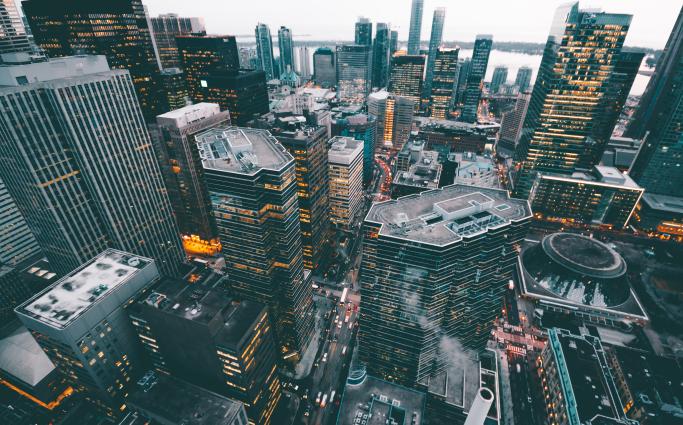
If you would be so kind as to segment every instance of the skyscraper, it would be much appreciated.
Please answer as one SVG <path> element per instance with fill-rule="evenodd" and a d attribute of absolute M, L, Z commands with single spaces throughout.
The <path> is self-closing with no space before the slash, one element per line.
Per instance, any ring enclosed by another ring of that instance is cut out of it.
<path fill-rule="evenodd" d="M 423 78 L 425 63 L 425 57 L 420 55 L 417 56 L 395 55 L 392 59 L 390 80 L 389 85 L 389 91 L 394 94 L 411 99 L 415 104 L 415 109 L 419 110 L 420 101 L 422 94 Z"/>
<path fill-rule="evenodd" d="M 29 40 L 22 20 L 16 6 L 15 0 L 0 0 L 0 63 L 11 61 L 10 56 L 19 53 L 27 53 L 31 51 Z"/>
<path fill-rule="evenodd" d="M 166 68 L 160 72 L 160 111 L 170 111 L 181 108 L 191 103 L 189 93 L 188 87 L 184 72 L 178 68 Z"/>
<path fill-rule="evenodd" d="M 206 78 L 199 91 L 198 99 L 203 102 L 219 104 L 222 111 L 229 111 L 233 125 L 244 125 L 255 117 L 269 112 L 269 104 L 265 73 L 261 70 L 241 69 L 237 71 L 222 70 L 211 72 Z"/>
<path fill-rule="evenodd" d="M 538 172 L 571 174 L 578 168 L 589 169 L 601 155 L 607 142 L 598 131 L 598 124 L 606 111 L 604 98 L 631 21 L 631 15 L 580 10 L 577 2 L 558 8 L 553 22 L 532 94 L 521 137 L 515 153 L 514 188 L 517 197 L 527 197 Z"/>
<path fill-rule="evenodd" d="M 462 185 L 453 185 L 396 200 L 373 204 L 364 221 L 363 256 L 361 266 L 361 298 L 359 338 L 360 359 L 366 363 L 368 374 L 409 386 L 444 368 L 444 362 L 458 345 L 479 351 L 485 348 L 495 318 L 500 314 L 505 290 L 517 263 L 519 245 L 524 237 L 532 215 L 526 201 L 509 198 L 506 191 Z"/>
<path fill-rule="evenodd" d="M 390 60 L 390 29 L 387 23 L 377 23 L 374 43 L 373 47 L 372 82 L 372 86 L 382 88 L 387 87 L 389 78 Z"/>
<path fill-rule="evenodd" d="M 298 65 L 298 71 L 302 78 L 306 78 L 307 79 L 311 77 L 310 64 L 310 55 L 308 46 L 300 46 L 298 49 L 299 56 Z"/>
<path fill-rule="evenodd" d="M 51 0 L 29 0 L 22 3 L 27 18 L 35 41 L 51 58 L 83 54 L 105 55 L 111 69 L 127 69 L 133 81 L 144 117 L 149 122 L 153 122 L 157 114 L 165 112 L 159 110 L 159 92 L 158 83 L 159 68 L 145 11 L 141 0 L 82 1 L 78 0 L 65 0 L 56 2 Z"/>
<path fill-rule="evenodd" d="M 329 177 L 330 220 L 335 225 L 341 228 L 350 230 L 362 209 L 363 203 L 363 142 L 346 137 L 337 136 L 331 140 L 328 153 Z"/>
<path fill-rule="evenodd" d="M 376 120 L 375 116 L 364 114 L 356 114 L 346 118 L 338 119 L 336 122 L 340 128 L 339 135 L 362 141 L 364 150 L 363 157 L 363 182 L 365 188 L 371 183 L 373 174 L 374 166 L 375 145 L 376 141 L 375 135 L 376 127 Z"/>
<path fill-rule="evenodd" d="M 367 99 L 368 114 L 376 119 L 375 144 L 375 149 L 384 148 L 388 148 L 397 151 L 401 150 L 403 146 L 409 139 L 412 128 L 412 123 L 414 112 L 414 101 L 408 98 L 392 94 L 386 91 L 380 91 L 371 94 Z"/>
<path fill-rule="evenodd" d="M 471 61 L 467 76 L 466 86 L 464 92 L 463 106 L 461 120 L 467 122 L 477 122 L 478 108 L 490 53 L 492 46 L 492 35 L 477 35 Z"/>
<path fill-rule="evenodd" d="M 152 28 L 152 34 L 154 38 L 161 63 L 162 69 L 181 67 L 175 36 L 194 34 L 206 34 L 203 18 L 192 18 L 180 17 L 176 14 L 162 14 L 157 17 L 151 18 Z"/>
<path fill-rule="evenodd" d="M 532 72 L 532 68 L 527 66 L 523 66 L 518 69 L 515 81 L 515 85 L 517 85 L 520 93 L 522 93 L 528 90 L 531 82 Z"/>
<path fill-rule="evenodd" d="M 465 93 L 467 85 L 467 81 L 469 74 L 471 66 L 471 61 L 470 57 L 465 59 L 459 59 L 457 84 L 455 100 L 457 105 L 461 105 L 464 103 Z"/>
<path fill-rule="evenodd" d="M 435 8 L 432 24 L 431 34 L 429 46 L 429 52 L 427 62 L 426 74 L 424 86 L 424 98 L 428 98 L 431 94 L 432 83 L 434 76 L 434 68 L 437 55 L 437 51 L 441 45 L 446 11 L 443 7 Z"/>
<path fill-rule="evenodd" d="M 393 56 L 396 51 L 398 51 L 398 31 L 392 30 L 390 34 L 390 56 Z"/>
<path fill-rule="evenodd" d="M 291 29 L 281 26 L 278 31 L 279 58 L 280 68 L 280 74 L 290 71 L 294 71 L 294 53 Z"/>
<path fill-rule="evenodd" d="M 266 131 L 246 128 L 213 128 L 197 136 L 198 147 L 204 170 L 231 286 L 236 294 L 246 299 L 260 302 L 269 306 L 279 345 L 279 353 L 283 359 L 298 360 L 312 337 L 314 320 L 311 287 L 304 277 L 301 233 L 294 159 L 277 140 Z"/>
<path fill-rule="evenodd" d="M 207 77 L 218 71 L 237 71 L 240 67 L 236 40 L 234 36 L 213 36 L 187 35 L 176 37 L 176 41 L 180 64 L 184 71 L 191 99 L 196 103 L 207 101 L 202 95 L 202 90 L 205 86 Z"/>
<path fill-rule="evenodd" d="M 329 230 L 329 185 L 327 169 L 327 129 L 321 126 L 315 127 L 308 126 L 290 131 L 273 132 L 279 142 L 287 149 L 294 159 L 297 180 L 303 252 L 303 262 L 306 269 L 312 270 L 316 269 L 324 252 Z"/>
<path fill-rule="evenodd" d="M 458 55 L 459 49 L 453 49 L 439 48 L 435 53 L 435 57 L 432 74 L 433 81 L 431 87 L 429 108 L 431 117 L 439 119 L 447 119 L 454 105 L 454 92 L 457 82 Z"/>
<path fill-rule="evenodd" d="M 316 50 L 313 55 L 314 77 L 316 84 L 326 87 L 333 87 L 336 83 L 336 73 L 335 52 L 329 48 L 321 47 Z"/>
<path fill-rule="evenodd" d="M 0 178 L 0 268 L 4 265 L 12 267 L 16 266 L 33 257 L 40 254 L 41 250 L 33 234 L 2 180 Z"/>
<path fill-rule="evenodd" d="M 419 55 L 420 51 L 420 42 L 423 10 L 424 4 L 424 0 L 412 0 L 410 24 L 409 28 L 408 51 L 408 55 Z"/>
<path fill-rule="evenodd" d="M 93 403 L 112 413 L 125 409 L 125 397 L 143 370 L 141 354 L 135 332 L 125 309 L 138 292 L 148 287 L 159 279 L 159 272 L 153 260 L 117 250 L 108 249 L 83 264 L 46 289 L 20 305 L 15 311 L 20 320 L 32 333 L 43 350 L 69 385 Z"/>
<path fill-rule="evenodd" d="M 211 246 L 217 246 L 217 233 L 213 216 L 211 212 L 211 204 L 205 182 L 203 168 L 199 162 L 199 157 L 194 136 L 215 126 L 230 126 L 230 115 L 228 111 L 221 112 L 218 104 L 200 103 L 168 112 L 157 117 L 158 133 L 153 139 L 155 149 L 164 179 L 166 188 L 177 220 L 180 232 L 183 236 L 186 251 L 190 254 L 211 254 Z M 205 248 L 209 252 L 201 252 Z"/>
<path fill-rule="evenodd" d="M 505 66 L 497 66 L 494 70 L 490 87 L 490 93 L 494 94 L 498 93 L 501 87 L 507 82 L 508 72 L 508 68 Z"/>
<path fill-rule="evenodd" d="M 642 147 L 630 171 L 632 177 L 649 192 L 671 196 L 683 197 L 683 124 L 683 50 L 683 8 L 682 8 L 652 77 L 629 126 L 626 133 L 628 137 L 640 138 L 647 134 Z"/>
<path fill-rule="evenodd" d="M 372 74 L 371 63 L 372 65 L 372 49 L 370 45 L 342 45 L 336 47 L 336 60 L 338 87 L 338 97 L 340 101 L 355 104 L 362 104 L 370 91 Z"/>
<path fill-rule="evenodd" d="M 369 19 L 363 17 L 359 17 L 355 25 L 355 39 L 354 44 L 358 45 L 367 46 L 372 46 L 372 24 Z"/>
<path fill-rule="evenodd" d="M 529 102 L 531 95 L 528 93 L 520 92 L 517 97 L 514 109 L 513 110 L 503 114 L 499 136 L 499 143 L 501 143 L 507 148 L 513 151 L 520 137 L 524 120 L 529 106 Z"/>
<path fill-rule="evenodd" d="M 271 34 L 269 28 L 266 24 L 258 23 L 255 29 L 256 46 L 258 61 L 258 68 L 264 71 L 266 75 L 266 80 L 271 80 L 277 77 L 275 73 L 274 64 L 272 40 Z"/>
<path fill-rule="evenodd" d="M 0 157 L 4 165 L 0 170 L 0 175 L 14 198 L 55 271 L 66 274 L 110 246 L 153 258 L 162 273 L 173 275 L 184 258 L 175 221 L 144 120 L 135 97 L 130 73 L 124 70 L 110 71 L 105 56 L 80 56 L 9 67 L 0 67 L 0 86 L 10 86 L 0 89 Z M 23 85 L 14 78 L 19 73 L 32 83 Z"/>
<path fill-rule="evenodd" d="M 140 342 L 147 355 L 148 367 L 154 368 L 162 376 L 170 375 L 211 391 L 240 401 L 245 404 L 250 423 L 268 425 L 282 393 L 277 364 L 278 356 L 270 318 L 266 306 L 257 302 L 235 298 L 226 287 L 228 279 L 220 275 L 205 272 L 191 283 L 187 280 L 164 278 L 136 300 L 129 308 L 129 315 Z"/>

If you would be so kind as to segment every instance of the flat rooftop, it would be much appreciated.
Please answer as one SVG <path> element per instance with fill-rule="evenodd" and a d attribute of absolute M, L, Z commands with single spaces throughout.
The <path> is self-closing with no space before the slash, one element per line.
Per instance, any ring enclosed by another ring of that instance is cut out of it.
<path fill-rule="evenodd" d="M 0 369 L 2 373 L 7 374 L 19 380 L 32 387 L 36 386 L 55 369 L 54 365 L 44 352 L 28 330 L 17 322 L 16 326 L 8 330 L 4 335 L 0 336 Z"/>
<path fill-rule="evenodd" d="M 595 166 L 592 171 L 588 172 L 576 171 L 571 176 L 555 174 L 542 174 L 542 178 L 549 179 L 573 182 L 580 184 L 591 183 L 597 185 L 638 190 L 643 190 L 634 180 L 614 167 L 602 166 Z"/>
<path fill-rule="evenodd" d="M 221 171 L 252 175 L 262 169 L 279 170 L 289 163 L 293 161 L 293 157 L 285 149 L 269 132 L 265 130 L 237 127 L 224 127 L 220 128 L 213 128 L 197 135 L 195 139 L 201 160 L 205 169 L 211 169 Z"/>
<path fill-rule="evenodd" d="M 362 155 L 364 145 L 363 141 L 356 140 L 349 137 L 336 136 L 329 141 L 328 158 L 330 163 L 348 165 L 352 163 L 354 159 Z"/>
<path fill-rule="evenodd" d="M 201 102 L 203 103 L 199 103 L 190 105 L 177 109 L 173 110 L 157 116 L 157 120 L 159 123 L 172 122 L 178 127 L 184 127 L 220 113 L 220 108 L 218 104 Z"/>
<path fill-rule="evenodd" d="M 393 184 L 398 185 L 411 186 L 432 189 L 438 188 L 438 185 L 442 170 L 442 165 L 439 161 L 439 153 L 436 151 L 430 151 L 424 150 L 424 144 L 412 141 L 406 144 L 400 154 L 407 159 L 409 163 L 408 170 L 398 171 L 394 179 Z"/>
<path fill-rule="evenodd" d="M 91 74 L 95 74 L 109 72 L 110 70 L 106 57 L 102 55 L 80 55 L 49 59 L 47 61 L 7 66 L 0 66 L 0 89 L 3 87 L 12 87 L 23 86 L 36 83 L 53 81 L 57 80 L 82 77 Z"/>
<path fill-rule="evenodd" d="M 462 238 L 472 236 L 514 221 L 520 221 L 531 217 L 530 207 L 526 200 L 510 198 L 507 192 L 503 190 L 455 184 L 450 186 L 380 203 L 373 204 L 366 217 L 366 222 L 379 223 L 381 235 L 441 246 L 462 240 Z"/>
<path fill-rule="evenodd" d="M 392 417 L 397 425 L 418 425 L 423 424 L 424 410 L 426 398 L 424 393 L 372 377 L 368 375 L 361 384 L 355 385 L 347 384 L 344 391 L 337 421 L 337 425 L 386 425 Z"/>
<path fill-rule="evenodd" d="M 152 263 L 151 259 L 146 258 L 113 249 L 108 249 L 55 283 L 42 292 L 36 295 L 17 308 L 17 310 L 53 327 L 64 328 L 74 321 L 90 308 L 133 277 L 139 270 Z"/>
<path fill-rule="evenodd" d="M 127 404 L 134 410 L 139 410 L 144 415 L 157 416 L 163 418 L 169 423 L 181 423 L 187 425 L 208 425 L 232 423 L 233 419 L 244 409 L 241 402 L 224 397 L 170 376 L 148 372 L 137 384 L 128 397 Z"/>
<path fill-rule="evenodd" d="M 661 211 L 677 214 L 683 214 L 683 198 L 649 193 L 645 193 L 642 198 L 642 201 L 647 204 L 650 208 Z"/>
<path fill-rule="evenodd" d="M 470 152 L 461 153 L 451 154 L 450 159 L 456 162 L 457 166 L 455 178 L 455 183 L 459 184 L 488 187 L 493 188 L 501 188 L 497 169 L 491 157 L 486 155 L 480 155 Z"/>

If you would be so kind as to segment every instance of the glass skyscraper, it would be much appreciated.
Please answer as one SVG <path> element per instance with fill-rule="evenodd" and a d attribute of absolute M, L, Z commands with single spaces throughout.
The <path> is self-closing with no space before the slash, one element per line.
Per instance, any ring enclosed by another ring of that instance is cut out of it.
<path fill-rule="evenodd" d="M 441 7 L 435 9 L 432 24 L 427 63 L 423 97 L 428 99 L 431 93 L 432 83 L 434 76 L 434 69 L 437 56 L 437 50 L 441 47 L 446 9 Z"/>
<path fill-rule="evenodd" d="M 424 4 L 424 0 L 412 0 L 408 45 L 408 55 L 418 55 L 420 52 L 420 42 L 423 10 Z"/>
<path fill-rule="evenodd" d="M 465 90 L 464 90 L 463 107 L 461 117 L 462 121 L 475 123 L 477 120 L 479 102 L 488 64 L 489 57 L 492 46 L 492 35 L 477 35 L 475 42 L 472 57 L 468 71 Z"/>
<path fill-rule="evenodd" d="M 203 18 L 194 18 L 180 17 L 176 14 L 164 14 L 151 18 L 152 28 L 152 32 L 161 64 L 163 69 L 173 68 L 177 68 L 181 66 L 179 59 L 177 46 L 175 41 L 176 36 L 192 34 L 200 34 L 206 32 Z"/>
<path fill-rule="evenodd" d="M 355 104 L 363 103 L 370 91 L 372 72 L 371 66 L 372 62 L 372 49 L 370 45 L 343 45 L 336 48 L 336 61 L 338 85 L 338 97 L 340 101 Z"/>
<path fill-rule="evenodd" d="M 390 48 L 390 33 L 391 33 L 389 25 L 384 23 L 377 23 L 375 38 L 373 46 L 372 85 L 374 87 L 383 88 L 388 86 L 391 55 Z"/>
<path fill-rule="evenodd" d="M 531 67 L 525 66 L 521 66 L 523 67 L 518 68 L 515 81 L 515 85 L 517 85 L 520 93 L 522 93 L 528 90 L 530 85 L 533 71 Z"/>
<path fill-rule="evenodd" d="M 425 63 L 425 57 L 421 55 L 413 56 L 399 55 L 395 55 L 392 59 L 390 80 L 389 85 L 389 91 L 393 94 L 411 99 L 415 104 L 415 111 L 419 109 L 422 92 Z"/>
<path fill-rule="evenodd" d="M 264 71 L 266 75 L 266 80 L 271 80 L 277 77 L 275 73 L 274 64 L 272 39 L 269 27 L 266 24 L 258 23 L 255 29 L 256 46 L 258 62 L 258 68 Z"/>
<path fill-rule="evenodd" d="M 501 87 L 506 83 L 508 75 L 508 68 L 504 66 L 497 66 L 494 70 L 491 82 L 490 89 L 490 93 L 494 94 L 498 93 Z"/>
<path fill-rule="evenodd" d="M 355 25 L 355 36 L 354 43 L 357 45 L 368 46 L 372 46 L 372 24 L 369 19 L 360 16 Z"/>
<path fill-rule="evenodd" d="M 290 29 L 283 26 L 281 26 L 278 31 L 279 59 L 281 74 L 290 71 L 294 71 L 294 51 L 293 47 L 292 34 Z"/>
<path fill-rule="evenodd" d="M 335 85 L 337 80 L 336 73 L 335 53 L 332 49 L 321 47 L 316 50 L 313 55 L 313 69 L 314 73 L 313 77 L 316 83 L 324 87 L 331 87 Z"/>
<path fill-rule="evenodd" d="M 596 131 L 605 111 L 604 98 L 631 21 L 631 15 L 579 10 L 578 2 L 558 7 L 546 45 L 518 146 L 515 153 L 516 164 L 513 173 L 515 196 L 527 198 L 538 172 L 571 174 L 578 168 L 589 169 L 600 156 L 607 142 Z"/>
<path fill-rule="evenodd" d="M 433 79 L 431 87 L 429 111 L 432 118 L 443 119 L 447 119 L 454 105 L 454 91 L 456 83 L 458 64 L 458 57 L 459 49 L 451 49 L 439 48 L 435 53 L 435 58 L 433 66 Z"/>
<path fill-rule="evenodd" d="M 15 0 L 0 0 L 0 64 L 10 57 L 8 56 L 2 56 L 17 53 L 26 53 L 31 51 L 31 49 L 27 33 L 16 5 Z"/>

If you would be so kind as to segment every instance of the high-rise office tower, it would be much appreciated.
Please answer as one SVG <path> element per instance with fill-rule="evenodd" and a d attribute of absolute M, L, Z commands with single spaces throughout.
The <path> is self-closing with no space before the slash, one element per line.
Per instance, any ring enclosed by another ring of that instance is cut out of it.
<path fill-rule="evenodd" d="M 244 402 L 250 423 L 268 425 L 281 396 L 281 386 L 278 373 L 278 354 L 270 318 L 266 306 L 255 301 L 236 299 L 226 287 L 228 279 L 213 273 L 203 273 L 200 278 L 192 281 L 164 278 L 136 300 L 128 310 L 131 321 L 147 356 L 148 366 L 155 369 L 161 376 L 170 375 L 211 391 Z"/>
<path fill-rule="evenodd" d="M 679 197 L 683 196 L 683 145 L 682 140 L 683 132 L 683 82 L 683 8 L 682 8 L 652 77 L 628 128 L 625 136 L 637 138 L 646 137 L 643 145 L 630 171 L 630 175 L 648 192 Z"/>
<path fill-rule="evenodd" d="M 467 81 L 471 67 L 471 58 L 467 58 L 463 60 L 459 60 L 458 71 L 457 85 L 456 92 L 456 98 L 455 100 L 457 105 L 461 105 L 464 103 L 465 93 L 467 85 Z"/>
<path fill-rule="evenodd" d="M 433 66 L 429 108 L 431 118 L 444 119 L 448 118 L 454 104 L 454 100 L 457 74 L 459 49 L 453 49 L 439 48 L 435 53 L 435 58 Z"/>
<path fill-rule="evenodd" d="M 283 26 L 281 26 L 278 31 L 279 60 L 281 74 L 290 71 L 294 71 L 294 51 L 293 47 L 292 34 L 290 29 Z"/>
<path fill-rule="evenodd" d="M 363 203 L 363 142 L 352 138 L 337 136 L 331 140 L 328 153 L 329 173 L 329 192 L 330 220 L 337 227 L 350 230 L 362 209 Z"/>
<path fill-rule="evenodd" d="M 458 354 L 451 351 L 458 345 L 473 350 L 484 350 L 494 321 L 503 305 L 504 293 L 517 263 L 518 251 L 531 219 L 531 213 L 527 201 L 509 198 L 505 190 L 487 189 L 464 185 L 453 185 L 396 200 L 373 204 L 364 222 L 363 256 L 361 266 L 361 309 L 359 335 L 360 359 L 365 362 L 369 374 L 394 382 L 411 385 L 443 369 L 446 358 Z"/>
<path fill-rule="evenodd" d="M 368 114 L 376 119 L 375 144 L 375 149 L 384 148 L 400 151 L 408 140 L 412 129 L 412 122 L 414 114 L 414 101 L 408 98 L 392 94 L 386 91 L 381 91 L 370 94 L 367 100 Z"/>
<path fill-rule="evenodd" d="M 79 56 L 23 65 L 0 67 L 0 86 L 7 86 L 0 89 L 0 157 L 4 165 L 0 169 L 0 175 L 17 203 L 54 270 L 60 273 L 68 273 L 109 246 L 155 259 L 160 270 L 166 274 L 174 274 L 183 258 L 178 231 L 144 120 L 137 102 L 129 72 L 124 70 L 110 71 L 105 56 Z"/>
<path fill-rule="evenodd" d="M 425 57 L 420 55 L 417 56 L 397 55 L 392 58 L 390 79 L 389 86 L 389 91 L 394 94 L 408 98 L 415 102 L 415 109 L 419 110 L 420 101 L 422 94 L 423 78 L 425 63 Z"/>
<path fill-rule="evenodd" d="M 390 29 L 387 23 L 377 23 L 375 38 L 373 46 L 372 82 L 372 86 L 382 88 L 387 87 L 389 78 L 389 73 L 391 56 L 390 55 Z"/>
<path fill-rule="evenodd" d="M 364 149 L 363 158 L 363 182 L 365 188 L 371 183 L 373 174 L 374 166 L 375 145 L 376 117 L 365 114 L 357 114 L 348 117 L 336 120 L 337 127 L 338 125 L 340 130 L 336 134 L 362 141 Z"/>
<path fill-rule="evenodd" d="M 141 0 L 84 1 L 80 0 L 65 0 L 56 2 L 51 0 L 29 0 L 22 3 L 24 11 L 30 25 L 35 42 L 51 58 L 83 54 L 105 55 L 112 69 L 127 69 L 133 81 L 144 117 L 148 122 L 152 122 L 159 113 L 166 112 L 159 110 L 159 90 L 158 86 L 159 66 L 153 45 L 152 37 L 143 5 Z"/>
<path fill-rule="evenodd" d="M 423 97 L 428 99 L 431 93 L 432 81 L 434 77 L 434 68 L 437 55 L 437 51 L 441 45 L 445 18 L 446 8 L 440 7 L 435 9 L 432 24 L 428 55 Z"/>
<path fill-rule="evenodd" d="M 461 120 L 467 122 L 477 122 L 478 108 L 490 53 L 492 46 L 492 35 L 477 35 L 475 42 L 472 57 L 467 75 L 466 86 L 464 92 L 463 106 Z"/>
<path fill-rule="evenodd" d="M 238 125 L 244 125 L 255 117 L 269 112 L 269 105 L 265 74 L 262 70 L 242 69 L 238 71 L 216 71 L 206 77 L 205 84 L 201 86 L 200 98 L 203 102 L 220 104 L 221 110 L 230 112 L 232 123 Z"/>
<path fill-rule="evenodd" d="M 396 51 L 398 51 L 398 31 L 392 30 L 390 34 L 390 56 L 393 56 Z"/>
<path fill-rule="evenodd" d="M 316 84 L 326 87 L 333 87 L 337 82 L 336 71 L 335 53 L 331 48 L 321 47 L 316 50 L 313 55 L 314 77 Z"/>
<path fill-rule="evenodd" d="M 153 260 L 117 250 L 108 249 L 83 264 L 43 291 L 21 304 L 15 311 L 21 321 L 32 333 L 38 343 L 68 384 L 87 399 L 113 413 L 125 409 L 125 396 L 143 371 L 141 353 L 138 340 L 126 310 L 139 291 L 144 290 L 159 279 L 159 272 Z"/>
<path fill-rule="evenodd" d="M 279 142 L 285 147 L 294 158 L 298 190 L 299 205 L 303 252 L 303 262 L 306 269 L 315 270 L 319 264 L 329 232 L 329 188 L 327 168 L 327 128 L 319 126 L 317 127 L 306 127 L 290 131 L 280 131 L 274 134 Z"/>
<path fill-rule="evenodd" d="M 354 104 L 360 104 L 364 102 L 370 90 L 371 86 L 372 71 L 371 67 L 372 61 L 372 49 L 370 45 L 342 45 L 336 47 L 336 61 L 338 92 L 338 97 L 340 101 Z"/>
<path fill-rule="evenodd" d="M 33 234 L 2 180 L 0 178 L 0 267 L 4 265 L 12 267 L 16 266 L 33 257 L 40 254 L 41 250 Z"/>
<path fill-rule="evenodd" d="M 490 93 L 495 94 L 499 92 L 501 87 L 506 84 L 508 75 L 508 68 L 505 66 L 496 66 L 494 70 L 490 87 Z"/>
<path fill-rule="evenodd" d="M 499 136 L 499 141 L 502 141 L 508 148 L 513 149 L 516 145 L 521 134 L 523 122 L 527 112 L 531 95 L 528 93 L 520 92 L 517 97 L 514 109 L 513 110 L 503 114 Z"/>
<path fill-rule="evenodd" d="M 151 18 L 152 28 L 152 34 L 154 38 L 161 63 L 162 69 L 181 67 L 175 36 L 194 34 L 206 34 L 203 18 L 192 18 L 180 17 L 176 14 L 162 14 L 157 17 Z"/>
<path fill-rule="evenodd" d="M 277 77 L 274 66 L 274 61 L 272 39 L 269 27 L 266 24 L 258 23 L 255 29 L 256 45 L 258 61 L 258 68 L 264 71 L 266 75 L 266 80 L 271 80 Z"/>
<path fill-rule="evenodd" d="M 407 50 L 408 55 L 419 55 L 420 51 L 420 42 L 423 10 L 424 4 L 424 0 L 412 0 L 410 24 L 409 29 L 408 49 Z"/>
<path fill-rule="evenodd" d="M 606 13 L 593 10 L 580 11 L 578 1 L 558 8 L 553 22 L 532 94 L 521 137 L 515 153 L 514 189 L 516 196 L 526 198 L 539 172 L 571 174 L 578 168 L 589 169 L 601 155 L 608 140 L 601 140 L 603 135 L 595 131 L 606 110 L 603 102 L 618 58 L 631 21 L 631 15 Z"/>
<path fill-rule="evenodd" d="M 298 71 L 302 78 L 306 78 L 306 79 L 310 78 L 311 74 L 310 69 L 310 55 L 308 46 L 300 46 L 298 49 L 299 56 L 298 65 Z"/>
<path fill-rule="evenodd" d="M 168 112 L 157 117 L 157 126 L 158 130 L 153 138 L 154 146 L 165 182 L 166 187 L 183 239 L 185 250 L 190 254 L 204 254 L 203 249 L 208 249 L 210 255 L 212 246 L 217 247 L 217 233 L 213 216 L 211 212 L 211 204 L 204 179 L 204 172 L 200 162 L 195 140 L 196 135 L 215 126 L 230 126 L 230 115 L 228 111 L 221 112 L 218 104 L 201 103 Z"/>
<path fill-rule="evenodd" d="M 372 24 L 369 19 L 363 17 L 359 17 L 355 25 L 355 38 L 354 44 L 358 45 L 367 46 L 372 46 Z"/>
<path fill-rule="evenodd" d="M 176 37 L 176 41 L 180 64 L 184 71 L 191 99 L 195 103 L 207 101 L 202 95 L 202 90 L 205 86 L 207 77 L 219 71 L 237 71 L 240 67 L 236 40 L 234 36 L 215 36 L 188 35 Z"/>
<path fill-rule="evenodd" d="M 294 159 L 278 141 L 265 130 L 232 127 L 212 129 L 196 137 L 203 167 L 232 288 L 242 297 L 268 305 L 280 347 L 278 351 L 283 359 L 297 360 L 312 337 L 314 320 L 311 287 L 304 274 L 300 222 Z"/>
<path fill-rule="evenodd" d="M 27 53 L 31 51 L 31 47 L 27 33 L 16 5 L 15 0 L 0 0 L 0 63 L 7 62 L 13 62 L 13 58 L 16 54 Z"/>
<path fill-rule="evenodd" d="M 518 88 L 520 93 L 522 93 L 528 90 L 530 86 L 533 69 L 527 66 L 523 66 L 518 69 L 516 76 L 515 84 Z"/>
<path fill-rule="evenodd" d="M 184 72 L 178 68 L 166 68 L 161 71 L 160 76 L 160 111 L 170 111 L 181 108 L 191 103 L 188 87 Z"/>

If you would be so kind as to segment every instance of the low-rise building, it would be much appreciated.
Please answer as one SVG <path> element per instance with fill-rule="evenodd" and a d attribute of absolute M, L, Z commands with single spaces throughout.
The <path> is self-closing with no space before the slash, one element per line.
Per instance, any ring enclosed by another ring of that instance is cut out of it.
<path fill-rule="evenodd" d="M 492 158 L 489 154 L 478 155 L 472 152 L 464 152 L 462 153 L 455 153 L 449 154 L 448 160 L 454 162 L 456 167 L 455 170 L 454 182 L 458 184 L 477 186 L 482 187 L 497 188 L 501 187 L 498 174 L 498 170 Z"/>
<path fill-rule="evenodd" d="M 437 146 L 446 146 L 452 152 L 466 152 L 483 153 L 486 149 L 487 145 L 493 142 L 488 138 L 496 133 L 498 126 L 493 126 L 493 130 L 487 126 L 478 125 L 469 123 L 420 117 L 414 118 L 418 125 L 418 138 L 425 141 L 427 145 L 427 149 L 433 149 Z"/>
<path fill-rule="evenodd" d="M 435 189 L 439 187 L 442 166 L 439 161 L 439 153 L 435 151 L 431 151 L 425 150 L 425 143 L 421 141 L 411 141 L 405 145 L 403 149 L 397 154 L 394 178 L 391 187 L 392 198 L 396 198 L 429 190 Z"/>

